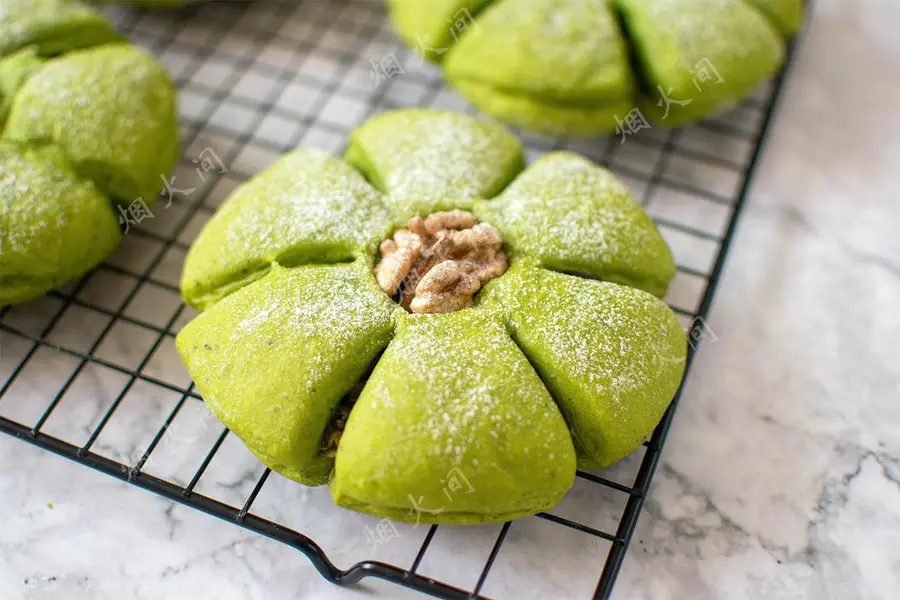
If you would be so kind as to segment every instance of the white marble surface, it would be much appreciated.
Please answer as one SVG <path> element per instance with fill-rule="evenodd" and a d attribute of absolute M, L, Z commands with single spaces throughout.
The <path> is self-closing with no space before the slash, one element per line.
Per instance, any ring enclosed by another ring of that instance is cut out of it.
<path fill-rule="evenodd" d="M 658 473 L 613 597 L 626 600 L 895 599 L 900 582 L 900 242 L 895 230 L 900 221 L 900 10 L 891 0 L 820 0 L 801 47 L 713 308 L 710 324 L 718 339 L 706 345 L 696 361 Z M 3 436 L 0 449 L 0 599 L 159 599 L 401 598 L 415 595 L 370 579 L 353 591 L 326 584 L 302 554 Z M 497 598 L 580 598 L 593 589 L 607 548 L 538 518 L 516 522 L 483 592 Z M 377 521 L 332 508 L 323 490 L 306 491 L 273 475 L 252 510 L 288 524 L 303 522 L 342 568 L 371 555 L 364 529 Z M 177 395 L 137 383 L 94 448 L 102 454 L 127 462 L 142 451 L 155 427 L 177 401 Z M 488 554 L 499 527 L 441 528 L 421 567 L 424 573 L 470 588 Z M 181 483 L 197 468 L 197 448 L 208 448 L 221 430 L 199 403 L 189 402 L 146 468 Z M 81 441 L 125 383 L 110 369 L 87 367 L 46 426 Z M 43 349 L 4 400 L 2 409 L 25 421 L 37 416 L 77 362 Z M 240 506 L 262 469 L 230 435 L 197 490 Z M 624 500 L 581 485 L 560 505 L 558 514 L 589 512 L 596 528 L 613 527 Z M 410 564 L 425 528 L 401 527 L 399 538 L 376 549 L 374 558 Z M 132 331 L 114 331 L 95 354 L 126 362 L 140 356 L 146 342 Z M 86 311 L 70 316 L 80 325 L 54 341 L 64 347 L 86 350 L 103 323 Z M 144 371 L 170 381 L 187 379 L 163 347 Z M 134 314 L 164 325 L 166 303 L 176 302 L 161 289 Z M 56 301 L 29 304 L 24 320 L 37 329 Z M 93 301 L 114 303 L 118 282 L 108 276 Z M 26 351 L 24 342 L 4 336 L 4 357 Z M 170 282 L 178 271 L 164 260 L 153 275 Z M 637 456 L 606 475 L 627 479 Z M 541 582 L 523 590 L 516 585 L 528 575 Z"/>

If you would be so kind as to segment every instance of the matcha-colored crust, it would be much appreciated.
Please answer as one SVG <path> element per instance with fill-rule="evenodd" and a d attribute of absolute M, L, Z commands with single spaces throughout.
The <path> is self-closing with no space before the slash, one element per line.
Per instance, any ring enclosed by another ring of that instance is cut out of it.
<path fill-rule="evenodd" d="M 36 148 L 0 141 L 0 284 L 0 305 L 23 301 L 38 295 L 70 279 L 80 276 L 109 254 L 118 245 L 121 235 L 116 216 L 107 198 L 90 182 L 79 178 L 63 152 L 54 146 Z"/>
<path fill-rule="evenodd" d="M 0 9 L 0 57 L 28 46 L 34 46 L 40 54 L 50 56 L 64 53 L 75 49 L 95 46 L 123 39 L 100 13 L 75 0 L 4 0 Z"/>
<path fill-rule="evenodd" d="M 502 321 L 489 311 L 466 310 L 440 315 L 399 315 L 396 335 L 375 369 L 352 412 L 340 443 L 330 490 L 337 504 L 402 521 L 416 516 L 411 497 L 419 507 L 442 511 L 436 514 L 420 511 L 419 522 L 472 523 L 511 519 L 556 505 L 574 481 L 575 451 L 566 423 L 538 375 L 511 339 Z M 467 486 L 448 498 L 443 491 L 455 469 L 465 475 Z"/>
<path fill-rule="evenodd" d="M 73 52 L 48 62 L 19 89 L 11 108 L 4 136 L 8 139 L 50 141 L 64 148 L 82 175 L 93 180 L 107 195 L 126 205 L 141 197 L 148 205 L 154 202 L 163 186 L 162 175 L 170 173 L 176 162 L 179 150 L 175 90 L 164 68 L 149 54 L 130 45 L 115 44 Z"/>
<path fill-rule="evenodd" d="M 583 134 L 611 132 L 623 125 L 628 114 L 636 108 L 656 123 L 673 126 L 702 118 L 747 95 L 781 66 L 786 41 L 799 29 L 803 18 L 803 0 L 507 0 L 422 2 L 418 0 L 389 0 L 393 19 L 400 36 L 434 62 L 442 62 L 448 82 L 485 113 L 528 129 L 548 133 Z"/>
<path fill-rule="evenodd" d="M 685 335 L 674 314 L 661 300 L 641 290 L 608 282 L 579 279 L 520 263 L 485 292 L 485 301 L 496 296 L 503 305 L 511 333 L 559 404 L 572 432 L 581 468 L 603 468 L 624 457 L 640 444 L 661 418 L 680 383 L 685 352 Z"/>
<path fill-rule="evenodd" d="M 181 288 L 186 302 L 204 311 L 178 334 L 176 344 L 203 397 L 215 413 L 269 467 L 308 486 L 328 482 L 336 504 L 382 517 L 420 523 L 478 523 L 505 520 L 546 510 L 560 500 L 573 483 L 576 467 L 603 467 L 633 451 L 655 427 L 675 393 L 683 371 L 687 340 L 672 312 L 659 300 L 675 272 L 671 255 L 651 220 L 609 172 L 571 153 L 549 154 L 523 171 L 521 143 L 500 128 L 466 116 L 420 110 L 392 112 L 372 119 L 353 133 L 345 162 L 310 149 L 292 152 L 237 189 L 199 235 L 187 257 Z M 448 314 L 410 315 L 376 286 L 372 273 L 378 243 L 411 214 L 463 206 L 499 228 L 512 268 L 487 286 L 471 308 Z M 323 449 L 329 422 L 355 399 L 333 461 Z M 358 394 L 351 394 L 374 363 L 374 369 Z"/>
<path fill-rule="evenodd" d="M 387 345 L 392 329 L 391 320 L 394 304 L 374 285 L 365 261 L 349 265 L 284 268 L 277 265 L 261 280 L 238 291 L 190 323 L 177 337 L 177 346 L 211 410 L 269 467 L 310 486 L 326 483 L 333 462 L 318 451 L 319 441 L 338 401 L 354 387 L 377 354 Z"/>
<path fill-rule="evenodd" d="M 0 249 L 0 305 L 26 301 L 88 271 L 112 252 L 121 237 L 119 223 L 127 206 L 138 200 L 151 207 L 177 159 L 179 147 L 175 90 L 163 67 L 146 53 L 125 43 L 98 12 L 70 0 L 7 0 L 0 8 L 0 163 L 0 219 L 3 225 Z"/>
<path fill-rule="evenodd" d="M 493 197 L 508 184 L 524 166 L 524 152 L 517 138 L 505 130 L 460 114 L 424 109 L 412 109 L 385 113 L 375 117 L 352 133 L 345 159 L 362 173 L 376 187 L 387 194 L 385 201 L 403 221 L 414 214 L 425 214 L 443 209 L 469 207 L 475 199 Z"/>

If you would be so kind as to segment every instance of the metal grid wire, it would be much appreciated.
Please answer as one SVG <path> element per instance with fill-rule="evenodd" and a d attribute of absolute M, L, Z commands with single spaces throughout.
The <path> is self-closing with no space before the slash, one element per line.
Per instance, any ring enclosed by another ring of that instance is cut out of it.
<path fill-rule="evenodd" d="M 373 537 L 377 519 L 336 508 L 324 488 L 306 489 L 264 468 L 208 411 L 183 367 L 172 342 L 177 331 L 195 315 L 180 302 L 177 285 L 185 252 L 201 226 L 237 184 L 263 169 L 281 153 L 302 145 L 341 153 L 348 133 L 372 114 L 391 108 L 426 106 L 474 112 L 441 81 L 439 72 L 402 47 L 387 24 L 381 2 L 331 1 L 288 3 L 209 3 L 167 12 L 125 12 L 114 15 L 131 40 L 157 54 L 170 70 L 179 87 L 184 156 L 171 182 L 174 193 L 151 208 L 152 213 L 128 233 L 116 255 L 84 278 L 33 302 L 0 310 L 0 430 L 191 507 L 230 521 L 303 551 L 328 580 L 347 585 L 372 575 L 443 598 L 487 598 L 502 590 L 515 590 L 513 597 L 608 597 L 631 537 L 678 400 L 644 447 L 608 470 L 578 473 L 575 486 L 560 505 L 545 513 L 510 523 L 470 527 L 397 525 L 389 537 Z M 695 340 L 715 337 L 703 324 L 784 74 L 748 101 L 721 117 L 681 130 L 646 129 L 637 135 L 577 142 L 524 135 L 530 160 L 550 150 L 565 148 L 582 153 L 617 172 L 655 219 L 677 258 L 678 271 L 667 299 Z M 224 168 L 204 170 L 202 158 L 213 152 Z M 393 65 L 403 71 L 392 74 L 381 67 Z"/>

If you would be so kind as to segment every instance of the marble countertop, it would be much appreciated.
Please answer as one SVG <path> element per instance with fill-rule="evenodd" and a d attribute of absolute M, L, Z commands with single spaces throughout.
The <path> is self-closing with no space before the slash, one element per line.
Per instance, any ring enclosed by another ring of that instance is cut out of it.
<path fill-rule="evenodd" d="M 900 285 L 900 34 L 900 6 L 890 0 L 819 0 L 801 45 L 708 321 L 717 339 L 705 345 L 697 357 L 658 471 L 613 597 L 627 600 L 894 599 L 900 586 Z M 324 582 L 305 557 L 276 543 L 142 491 L 5 436 L 0 436 L 0 593 L 3 599 L 168 599 L 395 598 L 421 596 L 371 579 L 356 589 L 341 589 Z M 567 563 L 559 561 L 547 571 L 548 580 L 567 576 Z M 503 598 L 502 583 L 492 591 Z"/>

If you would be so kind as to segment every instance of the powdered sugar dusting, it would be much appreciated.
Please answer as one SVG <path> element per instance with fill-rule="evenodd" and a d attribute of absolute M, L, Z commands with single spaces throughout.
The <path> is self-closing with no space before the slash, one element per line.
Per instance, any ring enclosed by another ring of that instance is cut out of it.
<path fill-rule="evenodd" d="M 645 292 L 612 283 L 586 280 L 521 265 L 512 270 L 498 290 L 508 311 L 509 323 L 515 337 L 553 391 L 585 451 L 622 456 L 637 446 L 656 424 L 675 392 L 684 366 L 686 339 L 675 316 L 665 304 Z"/>
<path fill-rule="evenodd" d="M 544 156 L 522 174 L 497 198 L 476 209 L 480 216 L 493 220 L 512 247 L 514 254 L 536 256 L 547 266 L 558 270 L 586 272 L 599 277 L 625 281 L 661 296 L 674 274 L 674 263 L 670 251 L 650 218 L 613 174 L 583 158 L 569 153 L 553 153 Z"/>
<path fill-rule="evenodd" d="M 303 263 L 329 263 L 374 251 L 375 246 L 390 230 L 391 215 L 383 205 L 381 196 L 355 171 L 341 160 L 319 150 L 299 150 L 286 155 L 268 169 L 236 190 L 206 225 L 187 256 L 182 286 L 189 301 L 203 304 L 203 296 L 213 293 L 220 287 L 244 276 L 249 269 L 266 267 L 277 259 L 290 266 Z"/>
<path fill-rule="evenodd" d="M 30 297 L 68 278 L 79 275 L 100 260 L 119 242 L 120 234 L 115 215 L 106 198 L 89 182 L 78 179 L 62 152 L 55 147 L 33 148 L 0 141 L 0 279 L 3 289 L 0 293 L 0 304 Z M 48 202 L 47 197 L 61 198 L 62 202 Z M 91 243 L 84 243 L 90 237 Z"/>
<path fill-rule="evenodd" d="M 517 139 L 499 126 L 477 120 L 466 115 L 422 109 L 398 111 L 379 116 L 365 124 L 354 133 L 348 159 L 381 184 L 389 194 L 389 201 L 404 215 L 410 212 L 432 212 L 442 202 L 450 202 L 462 208 L 472 198 L 494 196 L 520 170 L 522 162 L 522 147 Z"/>
<path fill-rule="evenodd" d="M 160 175 L 169 173 L 177 157 L 179 142 L 174 88 L 162 66 L 146 52 L 125 44 L 115 44 L 70 53 L 49 61 L 18 90 L 10 112 L 5 137 L 20 140 L 51 140 L 64 149 L 81 174 L 92 179 L 105 193 L 115 199 L 130 203 L 140 196 L 148 203 L 153 203 L 163 185 Z"/>
<path fill-rule="evenodd" d="M 391 314 L 396 308 L 384 294 L 375 287 L 364 261 L 347 266 L 276 268 L 264 278 L 223 300 L 186 326 L 177 339 L 178 346 L 207 403 L 220 419 L 246 442 L 249 447 L 269 464 L 304 482 L 323 483 L 332 464 L 318 452 L 318 443 L 338 400 L 354 386 L 379 351 L 387 344 L 392 327 Z"/>
<path fill-rule="evenodd" d="M 83 31 L 92 31 L 98 41 L 107 41 L 115 37 L 113 29 L 100 14 L 74 0 L 4 0 L 0 6 L 0 56 L 36 42 L 40 44 L 61 44 L 69 35 L 74 40 L 80 40 L 82 45 L 89 42 L 83 35 Z M 59 32 L 59 36 L 47 35 L 50 31 Z"/>
<path fill-rule="evenodd" d="M 466 310 L 442 315 L 403 315 L 398 334 L 386 351 L 353 410 L 338 451 L 338 477 L 342 477 L 342 457 L 361 464 L 347 464 L 344 472 L 371 481 L 391 477 L 402 491 L 405 482 L 425 490 L 440 490 L 439 478 L 455 467 L 464 471 L 474 487 L 507 484 L 524 489 L 547 476 L 544 470 L 547 464 L 556 465 L 565 472 L 573 453 L 569 434 L 561 415 L 538 377 L 510 339 L 499 318 L 485 311 Z M 519 470 L 533 475 L 516 482 L 497 481 Z M 386 440 L 371 447 L 367 440 L 379 438 Z M 354 487 L 367 485 L 364 481 L 350 484 Z M 367 452 L 377 452 L 376 456 L 362 457 Z"/>

